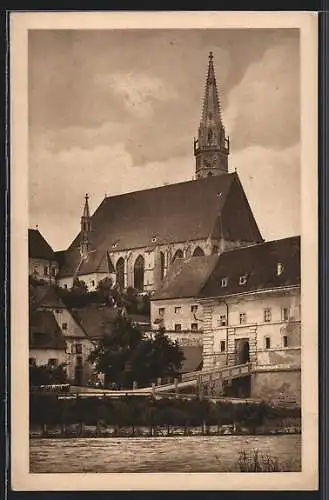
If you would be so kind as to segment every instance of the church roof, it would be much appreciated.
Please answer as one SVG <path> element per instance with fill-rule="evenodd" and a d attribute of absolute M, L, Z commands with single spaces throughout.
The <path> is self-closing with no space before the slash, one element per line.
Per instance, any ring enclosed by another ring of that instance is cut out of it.
<path fill-rule="evenodd" d="M 180 183 L 105 198 L 92 217 L 91 246 L 97 251 L 93 257 L 91 252 L 87 268 L 89 272 L 95 272 L 100 260 L 104 258 L 107 252 L 142 248 L 201 239 L 218 238 L 222 235 L 228 239 L 243 241 L 263 241 L 237 174 L 231 173 Z M 78 267 L 81 258 L 79 253 L 80 233 L 66 252 L 64 263 L 59 277 L 72 276 Z"/>
<path fill-rule="evenodd" d="M 236 294 L 283 287 L 300 285 L 301 280 L 300 259 L 300 236 L 262 243 L 223 252 L 220 256 L 194 257 L 186 262 L 174 263 L 172 274 L 168 275 L 162 287 L 152 296 L 152 300 L 170 299 L 196 297 L 204 298 L 209 297 L 223 297 Z M 222 280 L 226 280 L 226 284 L 222 287 Z M 178 269 L 175 273 L 175 264 Z"/>
<path fill-rule="evenodd" d="M 38 229 L 28 229 L 28 238 L 29 258 L 38 258 L 48 260 L 55 260 L 55 253 L 51 247 L 39 231 Z"/>
<path fill-rule="evenodd" d="M 172 265 L 165 279 L 162 287 L 152 295 L 152 300 L 160 300 L 178 298 L 190 298 L 198 296 L 201 287 L 205 283 L 216 264 L 219 258 L 218 254 L 209 256 L 191 257 L 187 262 L 182 259 L 177 259 Z"/>
<path fill-rule="evenodd" d="M 291 286 L 298 286 L 301 282 L 300 251 L 300 236 L 292 237 L 224 252 L 220 257 L 214 269 L 209 278 L 201 290 L 200 297 L 224 297 L 230 295 Z M 226 286 L 222 286 L 222 279 L 228 278 Z"/>
<path fill-rule="evenodd" d="M 30 318 L 30 349 L 57 349 L 64 350 L 66 346 L 65 340 L 52 312 L 42 310 L 44 311 L 34 311 Z"/>
<path fill-rule="evenodd" d="M 65 307 L 54 286 L 47 284 L 40 284 L 38 283 L 32 288 L 33 292 L 33 296 L 37 307 L 58 308 L 63 308 Z"/>

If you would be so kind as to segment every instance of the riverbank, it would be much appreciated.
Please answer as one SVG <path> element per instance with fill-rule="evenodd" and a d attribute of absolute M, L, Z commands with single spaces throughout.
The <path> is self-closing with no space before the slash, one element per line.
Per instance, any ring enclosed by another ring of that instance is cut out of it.
<path fill-rule="evenodd" d="M 280 422 L 276 427 L 264 426 L 254 429 L 242 428 L 232 425 L 221 426 L 187 427 L 166 426 L 149 428 L 147 427 L 105 427 L 73 425 L 69 426 L 58 426 L 34 428 L 30 430 L 30 439 L 54 439 L 99 438 L 134 438 L 143 437 L 147 438 L 162 437 L 167 437 L 212 436 L 263 436 L 301 434 L 301 426 L 297 421 L 294 425 L 282 427 Z"/>

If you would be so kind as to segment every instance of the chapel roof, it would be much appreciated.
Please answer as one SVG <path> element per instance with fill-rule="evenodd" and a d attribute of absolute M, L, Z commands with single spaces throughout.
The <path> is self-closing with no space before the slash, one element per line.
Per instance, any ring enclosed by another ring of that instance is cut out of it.
<path fill-rule="evenodd" d="M 153 248 L 157 245 L 169 245 L 173 243 L 190 241 L 202 239 L 223 237 L 229 240 L 236 240 L 250 242 L 263 241 L 237 173 L 231 173 L 134 192 L 105 198 L 91 218 L 91 251 L 86 262 L 79 269 L 78 274 L 94 273 L 101 261 L 106 269 L 106 252 L 148 247 Z M 75 273 L 81 260 L 79 248 L 80 244 L 80 232 L 67 250 L 59 277 L 71 276 Z"/>
<path fill-rule="evenodd" d="M 31 314 L 29 330 L 30 330 L 30 349 L 55 349 L 64 350 L 66 346 L 65 340 L 60 328 L 59 327 L 54 315 L 51 311 L 42 310 L 40 311 L 36 311 Z"/>
<path fill-rule="evenodd" d="M 30 258 L 38 258 L 48 260 L 55 260 L 55 254 L 53 250 L 46 240 L 39 231 L 38 229 L 28 229 L 28 249 Z"/>

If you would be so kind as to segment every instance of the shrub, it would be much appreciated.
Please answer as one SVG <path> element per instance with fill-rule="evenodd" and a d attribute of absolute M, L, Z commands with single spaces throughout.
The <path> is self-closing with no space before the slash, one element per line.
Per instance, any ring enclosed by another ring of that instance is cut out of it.
<path fill-rule="evenodd" d="M 239 453 L 238 466 L 240 472 L 280 472 L 279 464 L 277 458 L 273 457 L 268 454 L 264 454 L 260 453 L 256 448 L 251 450 L 241 450 Z"/>

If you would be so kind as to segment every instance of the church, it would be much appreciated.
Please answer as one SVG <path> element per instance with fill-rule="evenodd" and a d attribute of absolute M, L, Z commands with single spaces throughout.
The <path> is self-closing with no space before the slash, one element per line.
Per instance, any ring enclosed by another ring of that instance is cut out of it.
<path fill-rule="evenodd" d="M 61 257 L 61 263 L 57 279 L 59 286 L 70 288 L 75 278 L 84 281 L 90 291 L 94 290 L 102 279 L 109 276 L 120 289 L 132 287 L 140 293 L 151 294 L 160 288 L 167 273 L 177 258 L 185 260 L 194 257 L 219 255 L 226 250 L 260 244 L 263 240 L 237 173 L 229 173 L 228 164 L 230 149 L 230 141 L 226 134 L 222 118 L 214 67 L 213 55 L 210 51 L 201 119 L 197 135 L 193 143 L 193 151 L 195 158 L 195 180 L 114 196 L 106 197 L 92 216 L 89 209 L 88 195 L 86 195 L 81 221 L 81 231 Z"/>

